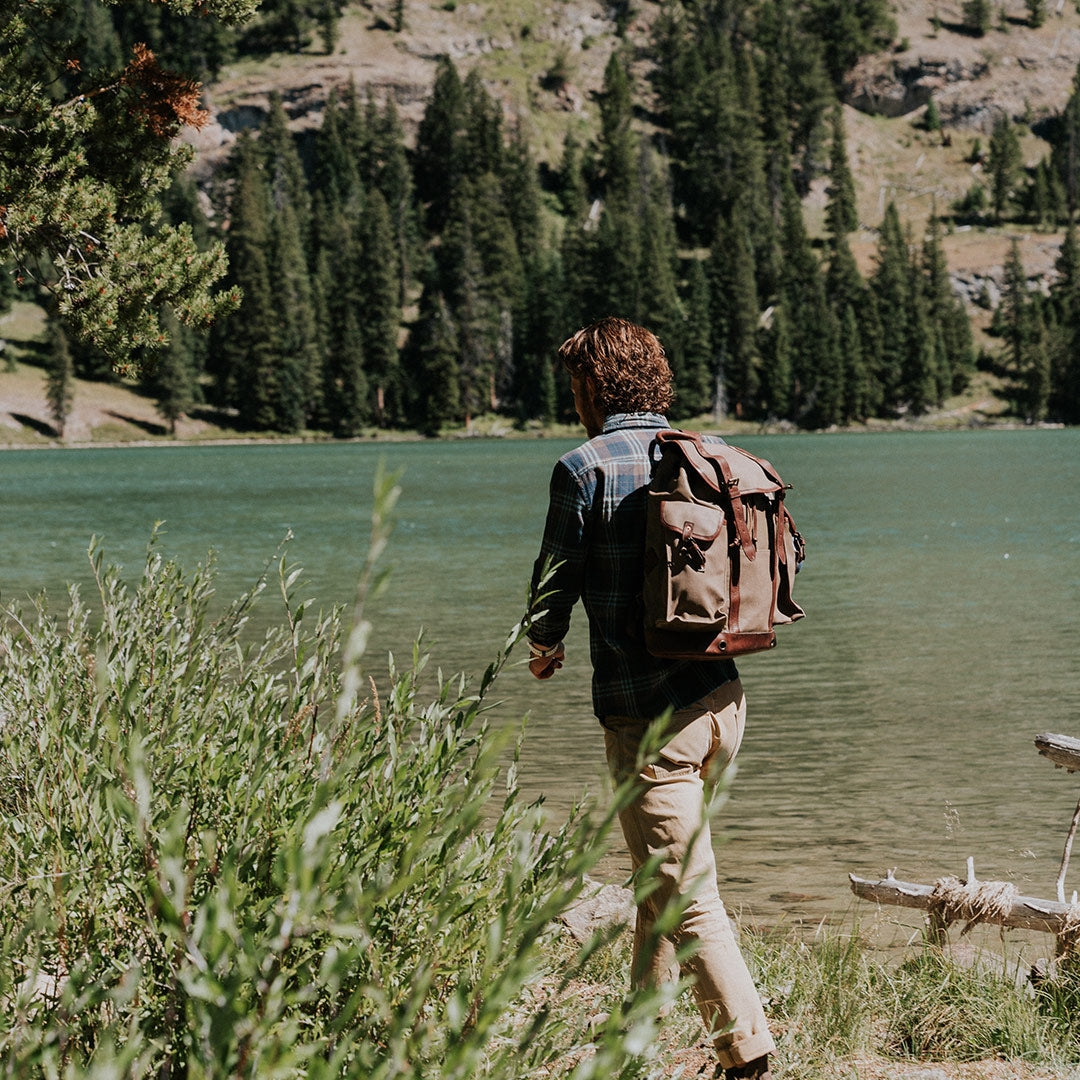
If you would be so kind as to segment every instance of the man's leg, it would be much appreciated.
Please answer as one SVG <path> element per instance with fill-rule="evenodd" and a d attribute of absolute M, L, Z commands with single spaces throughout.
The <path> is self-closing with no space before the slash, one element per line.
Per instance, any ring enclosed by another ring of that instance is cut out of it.
<path fill-rule="evenodd" d="M 619 816 L 635 870 L 659 852 L 663 857 L 657 872 L 658 886 L 638 912 L 633 971 L 639 984 L 663 979 L 674 953 L 665 945 L 654 958 L 642 953 L 652 922 L 670 899 L 691 897 L 673 942 L 695 942 L 697 948 L 685 969 L 695 977 L 694 991 L 707 1029 L 715 1033 L 715 1044 L 722 1066 L 729 1068 L 751 1063 L 775 1050 L 759 996 L 740 953 L 717 888 L 715 862 L 705 810 L 706 786 L 733 759 L 741 740 L 746 708 L 739 681 L 725 685 L 696 705 L 674 714 L 670 734 L 657 762 L 636 775 L 644 789 Z M 624 778 L 634 769 L 637 750 L 645 725 L 613 718 L 605 722 L 609 766 L 616 778 Z"/>

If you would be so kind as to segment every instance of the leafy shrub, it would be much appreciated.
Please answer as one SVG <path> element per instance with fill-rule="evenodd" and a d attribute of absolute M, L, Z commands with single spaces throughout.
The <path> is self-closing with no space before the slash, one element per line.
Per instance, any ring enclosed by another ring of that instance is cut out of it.
<path fill-rule="evenodd" d="M 380 689 L 359 668 L 368 629 L 362 611 L 397 489 L 381 479 L 372 545 L 355 619 L 346 635 L 340 610 L 317 614 L 297 594 L 299 569 L 276 563 L 283 620 L 258 641 L 243 632 L 265 579 L 212 619 L 213 565 L 186 572 L 151 545 L 140 581 L 129 588 L 93 542 L 90 555 L 101 595 L 97 618 L 72 587 L 66 619 L 53 619 L 41 600 L 29 614 L 11 610 L 0 628 L 0 919 L 0 1067 L 7 1076 L 313 1077 L 511 1077 L 563 1060 L 577 1061 L 581 1077 L 638 1075 L 662 991 L 617 1001 L 595 1035 L 570 1007 L 556 1007 L 533 987 L 550 964 L 553 919 L 577 894 L 609 823 L 577 810 L 557 832 L 546 832 L 538 806 L 519 801 L 511 763 L 498 807 L 490 806 L 505 746 L 483 720 L 483 700 L 522 629 L 517 627 L 474 691 L 462 677 L 439 680 L 434 700 L 419 700 L 420 651 Z M 587 961 L 598 939 L 564 965 L 563 984 Z"/>

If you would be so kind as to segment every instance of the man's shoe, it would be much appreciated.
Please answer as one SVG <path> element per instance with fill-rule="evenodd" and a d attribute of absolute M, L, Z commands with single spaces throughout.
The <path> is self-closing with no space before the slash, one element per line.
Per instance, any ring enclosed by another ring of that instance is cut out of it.
<path fill-rule="evenodd" d="M 767 1054 L 753 1061 L 739 1066 L 730 1067 L 722 1071 L 723 1080 L 772 1080 L 772 1075 L 769 1067 Z M 718 1067 L 716 1076 L 721 1077 L 721 1071 Z"/>

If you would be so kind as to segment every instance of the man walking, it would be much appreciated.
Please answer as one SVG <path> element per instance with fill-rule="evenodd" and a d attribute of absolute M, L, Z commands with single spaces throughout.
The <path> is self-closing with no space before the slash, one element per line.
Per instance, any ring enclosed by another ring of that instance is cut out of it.
<path fill-rule="evenodd" d="M 685 967 L 694 977 L 694 992 L 707 1029 L 712 1033 L 720 1063 L 716 1076 L 771 1080 L 767 1057 L 775 1048 L 757 991 L 740 953 L 717 888 L 715 863 L 705 811 L 708 785 L 735 756 L 742 738 L 746 706 L 735 666 L 729 659 L 678 661 L 653 658 L 643 645 L 641 600 L 646 493 L 650 477 L 649 445 L 658 430 L 670 427 L 663 414 L 672 400 L 671 375 L 661 344 L 651 331 L 611 316 L 579 331 L 562 345 L 558 355 L 571 376 L 576 408 L 590 440 L 558 460 L 551 477 L 549 509 L 533 586 L 547 564 L 557 566 L 546 584 L 540 613 L 529 629 L 531 672 L 539 679 L 549 679 L 562 664 L 571 608 L 581 598 L 589 621 L 594 711 L 604 728 L 608 764 L 617 781 L 635 774 L 640 791 L 619 817 L 635 870 L 659 853 L 658 887 L 638 909 L 632 975 L 637 985 L 655 984 L 669 976 L 678 945 L 693 943 L 697 948 Z M 667 709 L 674 710 L 658 761 L 635 773 L 638 746 L 649 724 Z M 670 899 L 690 898 L 679 928 L 656 949 L 645 949 L 653 921 Z"/>

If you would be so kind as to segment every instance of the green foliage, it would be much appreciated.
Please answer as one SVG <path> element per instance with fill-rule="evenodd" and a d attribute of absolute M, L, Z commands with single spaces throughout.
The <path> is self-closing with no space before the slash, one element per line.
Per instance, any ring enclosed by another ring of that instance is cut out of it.
<path fill-rule="evenodd" d="M 964 0 L 961 10 L 965 27 L 972 33 L 978 36 L 983 36 L 991 29 L 992 7 L 990 0 Z"/>
<path fill-rule="evenodd" d="M 161 70 L 152 54 L 137 50 L 122 69 L 96 67 L 110 59 L 106 54 L 84 58 L 73 36 L 72 0 L 3 0 L 0 7 L 0 190 L 5 193 L 0 215 L 0 261 L 16 260 L 24 277 L 34 278 L 52 292 L 68 325 L 81 337 L 104 349 L 120 365 L 138 348 L 165 344 L 157 312 L 166 305 L 187 325 L 204 325 L 236 305 L 236 295 L 210 292 L 226 268 L 221 247 L 200 251 L 186 225 L 149 229 L 159 214 L 158 196 L 190 157 L 190 150 L 174 145 L 172 138 L 185 124 L 200 123 L 195 83 Z M 205 15 L 235 20 L 249 16 L 256 0 L 210 0 L 197 6 Z M 169 0 L 171 11 L 188 15 L 196 6 L 193 0 Z"/>
<path fill-rule="evenodd" d="M 521 122 L 510 126 L 477 69 L 462 73 L 442 56 L 411 156 L 392 102 L 361 101 L 354 84 L 330 91 L 320 127 L 300 145 L 279 97 L 273 96 L 262 130 L 243 135 L 209 192 L 217 213 L 211 230 L 192 184 L 174 184 L 164 195 L 173 228 L 188 222 L 199 255 L 213 251 L 212 231 L 225 236 L 232 265 L 220 301 L 244 305 L 235 317 L 217 324 L 210 348 L 189 366 L 210 376 L 207 394 L 251 428 L 294 432 L 308 427 L 353 437 L 371 423 L 433 430 L 493 410 L 521 419 L 571 414 L 565 380 L 551 362 L 554 347 L 579 326 L 613 312 L 646 323 L 661 334 L 684 398 L 679 408 L 731 410 L 745 418 L 777 417 L 815 425 L 846 418 L 852 402 L 867 400 L 867 416 L 902 405 L 900 363 L 882 353 L 900 346 L 873 323 L 864 285 L 843 236 L 857 226 L 855 192 L 831 75 L 859 51 L 892 38 L 893 29 L 883 4 L 780 1 L 766 5 L 671 0 L 654 20 L 657 131 L 645 137 L 629 51 L 619 49 L 606 64 L 597 141 L 583 146 L 571 129 L 557 176 L 535 163 Z M 87 49 L 104 64 L 136 30 L 162 46 L 174 29 L 187 44 L 205 41 L 161 7 L 134 0 L 114 10 L 112 38 L 105 23 L 86 23 Z M 233 45 L 251 49 L 259 35 L 302 48 L 321 0 L 264 0 L 261 17 Z M 827 251 L 807 236 L 799 200 L 828 163 Z M 76 373 L 99 378 L 111 369 L 106 352 L 73 342 Z M 1064 191 L 1038 177 L 1028 202 L 1052 217 Z M 701 291 L 685 272 L 706 246 L 713 246 L 711 287 Z M 850 305 L 858 334 L 841 346 Z M 159 368 L 182 382 L 182 366 L 168 361 Z M 718 218 L 731 251 L 714 244 Z M 936 328 L 927 347 L 940 353 Z M 942 323 L 942 346 L 953 355 Z"/>
<path fill-rule="evenodd" d="M 605 69 L 600 99 L 601 132 L 600 137 L 600 163 L 605 192 L 610 200 L 625 203 L 630 199 L 636 178 L 637 138 L 631 125 L 633 102 L 633 90 L 630 73 L 616 50 L 611 56 Z"/>
<path fill-rule="evenodd" d="M 1023 161 L 1019 139 L 1014 126 L 1007 117 L 1001 117 L 995 124 L 989 147 L 988 168 L 991 184 L 991 204 L 996 221 L 1000 221 L 1020 179 Z"/>
<path fill-rule="evenodd" d="M 941 131 L 941 121 L 940 114 L 935 99 L 931 96 L 926 108 L 923 120 L 923 125 L 926 131 L 937 132 Z"/>
<path fill-rule="evenodd" d="M 884 0 L 812 0 L 807 6 L 809 10 L 809 25 L 821 36 L 826 64 L 834 83 L 839 85 L 846 73 L 864 54 L 887 47 L 896 34 L 897 24 L 892 12 L 892 6 Z"/>
<path fill-rule="evenodd" d="M 363 222 L 362 250 L 363 254 L 358 279 L 363 300 L 361 327 L 365 342 L 364 351 L 365 362 L 374 390 L 374 417 L 379 426 L 399 425 L 404 418 L 401 381 L 398 359 L 397 338 L 400 319 L 399 279 L 392 227 L 388 208 L 381 192 L 376 189 L 371 192 Z"/>
<path fill-rule="evenodd" d="M 743 934 L 742 941 L 751 967 L 774 1022 L 785 1079 L 809 1080 L 850 1074 L 852 1060 L 863 1061 L 870 1055 L 885 1059 L 880 1075 L 889 1075 L 887 1060 L 956 1062 L 992 1059 L 1037 1062 L 1052 1074 L 1069 1075 L 1080 1053 L 1080 1031 L 1077 1024 L 1080 984 L 1075 966 L 1066 966 L 1035 989 L 1026 984 L 1026 971 L 1001 970 L 1001 958 L 989 955 L 973 966 L 965 966 L 946 951 L 923 947 L 916 954 L 898 959 L 864 944 L 855 932 L 817 935 L 813 942 Z"/>
<path fill-rule="evenodd" d="M 1057 125 L 1057 130 L 1052 139 L 1051 159 L 1056 173 L 1062 184 L 1069 213 L 1074 213 L 1080 201 L 1080 164 L 1076 150 L 1080 142 L 1080 64 L 1073 79 L 1072 91 Z"/>
<path fill-rule="evenodd" d="M 154 398 L 159 413 L 168 424 L 170 434 L 175 435 L 177 420 L 188 412 L 197 399 L 197 373 L 196 348 L 191 331 L 174 322 L 170 325 L 171 316 L 167 312 L 162 318 L 169 335 L 169 344 L 156 352 L 150 361 L 144 364 L 144 386 Z"/>
<path fill-rule="evenodd" d="M 372 544 L 350 630 L 338 610 L 318 613 L 299 594 L 299 570 L 280 557 L 273 576 L 282 617 L 260 638 L 245 630 L 266 579 L 214 616 L 212 564 L 186 573 L 151 544 L 142 576 L 129 587 L 92 542 L 90 556 L 99 592 L 94 616 L 73 587 L 66 618 L 51 617 L 42 597 L 30 612 L 8 611 L 0 625 L 0 767 L 5 778 L 0 856 L 0 998 L 0 1067 L 9 1075 L 423 1078 L 482 1075 L 509 1080 L 589 1050 L 576 1077 L 637 1077 L 658 1008 L 673 990 L 612 999 L 610 1017 L 590 1034 L 581 1015 L 556 999 L 605 939 L 598 936 L 579 953 L 552 949 L 553 920 L 577 894 L 609 824 L 577 809 L 552 833 L 516 793 L 516 758 L 500 781 L 504 744 L 486 725 L 484 699 L 523 629 L 517 627 L 475 688 L 461 678 L 439 679 L 432 699 L 422 700 L 419 646 L 405 670 L 391 663 L 381 689 L 361 663 L 369 627 L 364 617 L 397 488 L 384 476 L 377 481 Z M 532 989 L 546 972 L 554 995 L 545 1003 Z"/>
<path fill-rule="evenodd" d="M 46 366 L 46 398 L 57 435 L 63 439 L 67 419 L 70 413 L 74 397 L 74 370 L 70 346 L 63 325 L 56 317 L 49 320 L 49 351 Z"/>
<path fill-rule="evenodd" d="M 842 109 L 838 104 L 832 114 L 832 140 L 830 150 L 829 186 L 829 200 L 826 211 L 826 223 L 833 236 L 854 232 L 858 227 L 855 184 L 847 159 L 845 134 Z"/>

